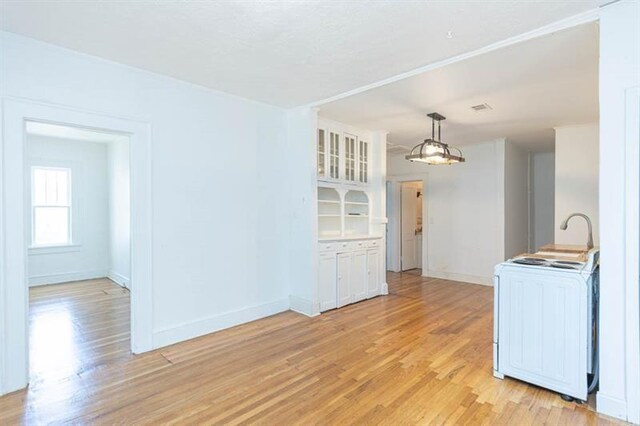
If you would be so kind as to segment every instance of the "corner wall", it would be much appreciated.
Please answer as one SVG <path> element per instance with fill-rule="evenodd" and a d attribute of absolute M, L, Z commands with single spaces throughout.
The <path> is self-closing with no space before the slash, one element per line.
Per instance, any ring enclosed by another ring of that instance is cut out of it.
<path fill-rule="evenodd" d="M 599 228 L 599 129 L 597 123 L 582 125 L 555 127 L 555 244 L 564 244 L 586 245 L 588 232 L 587 223 L 581 218 L 573 218 L 569 223 L 567 230 L 560 230 L 560 224 L 572 213 L 577 212 L 586 214 L 592 222 L 594 243 L 597 247 L 600 241 Z"/>
<path fill-rule="evenodd" d="M 130 159 L 128 138 L 122 137 L 108 144 L 109 197 L 109 264 L 108 277 L 113 281 L 130 289 L 130 274 L 131 262 L 130 245 L 131 241 L 130 214 L 131 207 L 130 198 Z"/>
<path fill-rule="evenodd" d="M 505 176 L 504 180 L 505 202 L 504 210 L 505 220 L 505 236 L 504 257 L 509 258 L 528 252 L 529 248 L 529 195 L 530 191 L 529 184 L 529 152 L 507 141 L 505 145 Z"/>
<path fill-rule="evenodd" d="M 599 412 L 640 424 L 640 377 L 639 370 L 640 358 L 638 320 L 638 249 L 639 241 L 637 207 L 639 203 L 638 184 L 638 129 L 640 77 L 640 1 L 618 1 L 600 9 L 600 75 L 599 79 L 600 111 L 600 196 L 599 216 L 604 229 L 600 237 L 601 256 L 600 261 L 600 383 L 597 398 L 597 408 Z M 635 188 L 632 193 L 627 188 Z"/>

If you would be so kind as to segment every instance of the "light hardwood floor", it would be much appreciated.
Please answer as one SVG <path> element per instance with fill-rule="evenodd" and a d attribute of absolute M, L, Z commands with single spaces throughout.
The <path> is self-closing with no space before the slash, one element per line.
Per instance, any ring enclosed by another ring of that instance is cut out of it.
<path fill-rule="evenodd" d="M 31 289 L 31 387 L 0 398 L 0 424 L 68 422 L 90 424 L 139 424 L 143 423 L 212 424 L 258 423 L 268 425 L 307 424 L 571 424 L 615 424 L 612 419 L 599 417 L 587 406 L 563 402 L 558 395 L 511 379 L 499 380 L 492 377 L 492 288 L 423 278 L 412 273 L 388 275 L 390 294 L 311 318 L 288 312 L 138 356 L 129 354 L 128 326 L 129 294 L 106 279 Z"/>

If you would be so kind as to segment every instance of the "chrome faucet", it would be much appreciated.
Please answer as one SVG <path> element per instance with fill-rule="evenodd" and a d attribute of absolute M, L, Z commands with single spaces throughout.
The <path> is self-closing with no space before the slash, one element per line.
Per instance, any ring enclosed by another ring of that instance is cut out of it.
<path fill-rule="evenodd" d="M 580 213 L 573 213 L 564 220 L 560 226 L 560 230 L 566 230 L 568 226 L 568 222 L 572 217 L 577 216 L 584 218 L 586 220 L 588 227 L 588 234 L 587 249 L 590 250 L 594 247 L 592 231 L 592 225 L 591 221 L 587 215 Z"/>

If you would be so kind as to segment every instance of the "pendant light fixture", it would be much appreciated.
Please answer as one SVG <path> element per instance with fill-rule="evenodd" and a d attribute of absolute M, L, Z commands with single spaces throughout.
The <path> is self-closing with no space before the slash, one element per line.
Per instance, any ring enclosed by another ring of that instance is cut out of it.
<path fill-rule="evenodd" d="M 448 165 L 465 161 L 461 150 L 457 148 L 441 142 L 441 121 L 445 120 L 445 117 L 436 112 L 434 112 L 426 115 L 432 119 L 432 137 L 417 145 L 413 148 L 410 154 L 405 157 L 408 160 L 414 162 L 423 162 L 432 165 Z M 435 125 L 436 121 L 438 126 L 438 140 L 435 139 Z M 454 153 L 450 152 L 454 149 Z"/>

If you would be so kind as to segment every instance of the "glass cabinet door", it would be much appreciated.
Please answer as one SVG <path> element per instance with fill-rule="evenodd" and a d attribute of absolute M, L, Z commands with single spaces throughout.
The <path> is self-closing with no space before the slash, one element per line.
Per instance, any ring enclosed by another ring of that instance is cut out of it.
<path fill-rule="evenodd" d="M 355 175 L 356 161 L 356 141 L 355 137 L 351 136 L 345 135 L 345 179 L 348 181 L 355 181 L 356 177 Z"/>
<path fill-rule="evenodd" d="M 359 141 L 359 165 L 358 163 L 359 169 L 359 182 L 364 183 L 368 183 L 368 143 L 364 141 Z"/>
<path fill-rule="evenodd" d="M 325 129 L 318 129 L 317 154 L 317 169 L 318 177 L 323 179 L 326 175 L 326 152 Z"/>
<path fill-rule="evenodd" d="M 339 178 L 339 158 L 340 152 L 339 145 L 339 134 L 330 131 L 329 162 L 329 166 L 330 178 L 337 179 Z"/>

